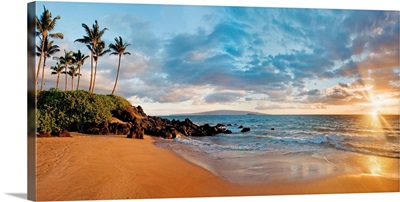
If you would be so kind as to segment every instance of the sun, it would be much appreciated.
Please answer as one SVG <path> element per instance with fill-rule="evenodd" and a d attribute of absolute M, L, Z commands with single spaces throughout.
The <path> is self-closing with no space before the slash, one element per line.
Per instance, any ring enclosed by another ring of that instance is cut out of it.
<path fill-rule="evenodd" d="M 371 98 L 371 109 L 370 114 L 373 116 L 377 116 L 379 113 L 381 105 L 382 105 L 380 101 L 373 98 L 372 100 Z"/>
<path fill-rule="evenodd" d="M 386 95 L 377 95 L 375 96 L 371 96 L 369 100 L 370 102 L 370 115 L 375 116 L 379 115 L 383 111 L 385 107 L 385 106 L 391 101 L 384 96 Z"/>

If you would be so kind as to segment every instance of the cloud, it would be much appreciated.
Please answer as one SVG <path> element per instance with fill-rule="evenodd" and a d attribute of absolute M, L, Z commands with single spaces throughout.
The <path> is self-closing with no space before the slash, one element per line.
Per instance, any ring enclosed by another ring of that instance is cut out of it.
<path fill-rule="evenodd" d="M 318 95 L 321 93 L 319 89 L 314 89 L 312 90 L 306 90 L 304 91 L 299 93 L 298 96 L 303 96 L 307 95 L 311 96 Z M 338 85 L 340 85 L 339 83 Z"/>
<path fill-rule="evenodd" d="M 108 28 L 107 34 L 113 38 L 108 43 L 114 42 L 113 37 L 121 36 L 128 43 L 130 43 L 135 50 L 149 56 L 153 56 L 155 54 L 159 51 L 162 44 L 161 39 L 156 36 L 154 32 L 154 22 L 149 21 L 142 18 L 133 14 L 126 14 L 123 13 L 115 15 L 106 17 L 103 21 L 104 21 L 104 26 Z"/>
<path fill-rule="evenodd" d="M 310 104 L 317 103 L 325 105 L 353 105 L 357 103 L 364 103 L 369 102 L 369 97 L 372 87 L 373 86 L 365 86 L 357 82 L 350 84 L 346 84 L 340 83 L 331 87 L 327 88 L 322 91 L 317 90 L 312 90 L 301 93 L 302 96 L 306 95 L 306 98 L 301 102 Z"/>
<path fill-rule="evenodd" d="M 360 72 L 360 69 L 370 69 L 374 66 L 391 67 L 398 62 L 393 55 L 399 51 L 388 45 L 384 46 L 386 37 L 370 36 L 368 32 L 372 32 L 377 21 L 369 17 L 366 21 L 359 17 L 353 17 L 361 13 L 350 11 L 292 9 L 282 10 L 268 9 L 266 13 L 264 9 L 240 8 L 227 8 L 224 13 L 227 17 L 206 29 L 200 25 L 195 32 L 183 32 L 164 39 L 154 39 L 153 41 L 164 42 L 157 45 L 160 51 L 154 51 L 147 60 L 142 57 L 136 57 L 135 62 L 128 63 L 130 68 L 126 75 L 135 75 L 140 76 L 146 89 L 153 89 L 155 84 L 162 85 L 166 92 L 176 92 L 177 88 L 173 84 L 177 86 L 211 86 L 217 90 L 227 90 L 232 91 L 264 94 L 270 101 L 279 102 L 300 99 L 293 96 L 307 96 L 307 101 L 314 103 L 318 102 L 332 104 L 343 104 L 349 100 L 357 100 L 340 87 L 332 91 L 317 89 L 306 92 L 293 92 L 293 87 L 300 89 L 304 88 L 306 81 L 316 79 L 330 79 L 344 77 L 363 79 L 365 74 Z M 233 93 L 215 93 L 203 98 L 207 102 L 236 102 L 237 95 Z M 265 35 L 271 35 L 285 47 L 285 51 L 275 55 L 266 55 L 269 47 L 264 46 L 268 44 Z M 399 26 L 391 23 L 393 20 L 377 20 L 389 27 L 384 29 L 379 33 L 394 37 L 396 33 L 393 26 Z M 353 59 L 352 54 L 359 55 L 373 52 L 373 50 L 392 50 L 388 52 L 368 56 L 361 59 Z M 169 99 L 160 99 L 161 93 L 147 94 L 137 96 L 149 96 L 156 101 L 167 102 Z M 373 11 L 372 16 L 379 17 L 385 16 L 384 12 Z M 147 71 L 157 72 L 157 76 L 151 76 Z M 380 77 L 385 76 L 380 74 L 374 74 Z M 354 18 L 356 22 L 348 21 Z M 338 68 L 337 64 L 344 64 Z M 174 101 L 181 99 L 170 99 Z"/>
<path fill-rule="evenodd" d="M 116 15 L 103 17 L 101 25 L 109 29 L 104 36 L 106 43 L 112 43 L 115 36 L 122 36 L 124 40 L 132 45 L 126 50 L 132 54 L 123 56 L 117 93 L 125 97 L 132 97 L 154 103 L 178 103 L 187 102 L 200 104 L 231 103 L 238 103 L 243 100 L 260 110 L 296 107 L 303 108 L 323 109 L 330 105 L 345 105 L 366 102 L 367 90 L 377 92 L 389 92 L 398 97 L 399 75 L 399 12 L 381 11 L 259 8 L 241 7 L 211 7 L 205 12 L 194 12 L 197 23 L 189 26 L 175 15 L 172 19 L 162 19 L 163 25 L 157 22 L 157 17 L 141 16 L 134 13 L 120 13 Z M 96 92 L 111 92 L 115 79 L 119 57 L 106 55 L 100 59 Z M 90 63 L 88 59 L 83 69 L 82 88 L 88 83 Z M 75 43 L 67 43 L 62 47 L 69 47 L 73 49 L 85 47 Z M 55 78 L 46 71 L 46 77 L 53 83 Z M 323 85 L 310 87 L 310 83 L 322 83 L 328 81 Z M 267 104 L 257 104 L 261 96 Z M 49 60 L 49 65 L 55 63 Z"/>
<path fill-rule="evenodd" d="M 241 93 L 229 92 L 216 92 L 218 93 L 213 93 L 206 96 L 205 98 L 205 102 L 208 103 L 229 103 L 237 101 L 243 96 Z"/>
<path fill-rule="evenodd" d="M 273 102 L 262 100 L 263 101 L 258 101 L 256 107 L 253 109 L 258 110 L 278 110 L 283 109 L 288 110 L 293 109 L 297 109 L 297 107 L 296 107 L 291 104 L 281 104 L 283 103 L 278 104 L 274 104 Z"/>

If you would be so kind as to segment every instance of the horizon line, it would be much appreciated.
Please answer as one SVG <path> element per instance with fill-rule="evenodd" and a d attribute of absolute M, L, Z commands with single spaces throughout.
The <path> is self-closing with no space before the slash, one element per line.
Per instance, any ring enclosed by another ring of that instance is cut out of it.
<path fill-rule="evenodd" d="M 240 115 L 249 116 L 256 116 L 275 115 L 289 115 L 287 116 L 294 115 L 301 115 L 308 116 L 306 115 L 313 116 L 317 115 L 322 116 L 400 116 L 400 112 L 399 114 L 379 114 L 375 115 L 367 113 L 361 114 L 275 114 L 277 113 L 271 114 L 264 113 L 254 114 L 204 114 L 192 113 L 188 113 L 186 114 L 177 114 L 159 115 L 151 115 L 154 116 L 236 116 Z"/>

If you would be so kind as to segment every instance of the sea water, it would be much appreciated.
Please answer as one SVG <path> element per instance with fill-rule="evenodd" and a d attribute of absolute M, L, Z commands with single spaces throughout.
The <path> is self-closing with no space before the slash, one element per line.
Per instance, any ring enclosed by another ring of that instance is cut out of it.
<path fill-rule="evenodd" d="M 200 125 L 206 124 L 215 125 L 219 123 L 227 125 L 227 129 L 231 130 L 233 134 L 219 134 L 214 136 L 200 137 L 191 137 L 181 136 L 172 140 L 158 139 L 155 145 L 172 150 L 185 159 L 198 165 L 226 180 L 237 183 L 265 183 L 275 181 L 310 180 L 334 175 L 349 174 L 362 174 L 377 175 L 390 178 L 399 178 L 399 170 L 400 146 L 399 140 L 400 132 L 400 117 L 396 115 L 377 116 L 359 115 L 213 115 L 205 116 L 167 116 L 162 118 L 181 120 L 188 118 L 194 123 Z M 251 128 L 249 132 L 241 132 L 240 126 Z"/>

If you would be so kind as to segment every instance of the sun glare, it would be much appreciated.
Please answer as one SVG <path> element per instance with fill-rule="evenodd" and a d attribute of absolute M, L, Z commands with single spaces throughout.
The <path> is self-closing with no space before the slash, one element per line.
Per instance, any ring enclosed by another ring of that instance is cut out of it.
<path fill-rule="evenodd" d="M 375 116 L 376 116 L 382 113 L 385 113 L 385 105 L 386 107 L 389 103 L 390 105 L 391 100 L 386 98 L 385 95 L 375 95 L 377 96 L 370 95 L 369 97 L 370 105 L 369 103 L 370 109 L 370 115 Z"/>
<path fill-rule="evenodd" d="M 371 99 L 371 108 L 372 106 L 370 113 L 373 116 L 377 116 L 379 114 L 380 106 L 381 108 L 381 103 L 375 99 Z"/>
<path fill-rule="evenodd" d="M 370 156 L 372 157 L 369 157 L 368 161 L 370 174 L 373 175 L 381 175 L 382 173 L 382 168 L 380 162 L 379 162 L 377 157 L 374 156 Z"/>

